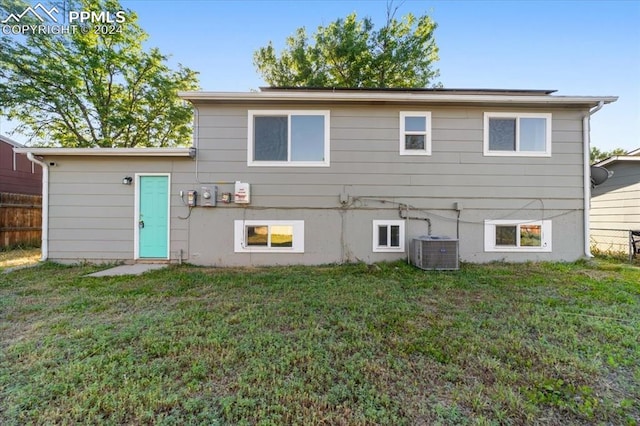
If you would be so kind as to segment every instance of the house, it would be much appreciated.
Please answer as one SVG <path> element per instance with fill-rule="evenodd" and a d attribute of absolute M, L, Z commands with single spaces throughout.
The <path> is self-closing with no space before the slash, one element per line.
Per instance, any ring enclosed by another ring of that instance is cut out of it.
<path fill-rule="evenodd" d="M 41 236 L 41 214 L 42 170 L 41 166 L 33 163 L 28 159 L 26 154 L 14 153 L 13 148 L 24 148 L 21 144 L 7 137 L 0 135 L 0 249 L 17 246 L 31 246 L 40 244 Z"/>
<path fill-rule="evenodd" d="M 269 88 L 250 93 L 200 92 L 180 93 L 195 109 L 193 147 L 158 149 L 95 149 L 17 148 L 46 169 L 43 257 L 60 262 L 93 261 L 103 262 L 160 260 L 219 266 L 335 263 L 356 261 L 371 262 L 408 258 L 413 238 L 427 236 L 458 241 L 459 258 L 468 262 L 573 260 L 589 255 L 589 124 L 591 115 L 617 97 L 555 95 L 550 90 L 389 89 L 385 90 Z"/>
<path fill-rule="evenodd" d="M 42 169 L 40 165 L 35 164 L 28 160 L 25 154 L 14 153 L 13 148 L 21 148 L 24 146 L 5 136 L 0 135 L 0 193 L 26 194 L 35 195 L 41 195 L 42 191 Z"/>
<path fill-rule="evenodd" d="M 590 219 L 592 244 L 598 251 L 628 253 L 630 237 L 628 232 L 640 230 L 640 148 L 624 155 L 610 157 L 594 165 L 606 168 L 612 175 L 603 183 L 592 190 L 591 210 Z"/>

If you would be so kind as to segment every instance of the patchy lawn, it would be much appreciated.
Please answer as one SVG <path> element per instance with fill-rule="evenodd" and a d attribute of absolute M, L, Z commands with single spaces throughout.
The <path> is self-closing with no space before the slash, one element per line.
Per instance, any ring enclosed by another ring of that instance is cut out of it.
<path fill-rule="evenodd" d="M 17 248 L 12 250 L 0 251 L 0 272 L 7 269 L 12 268 L 33 265 L 37 264 L 40 259 L 41 253 L 40 248 Z"/>
<path fill-rule="evenodd" d="M 243 270 L 173 267 L 136 277 L 90 278 L 83 276 L 98 269 L 89 265 L 68 267 L 47 263 L 0 277 L 0 425 L 96 423 L 119 424 L 480 424 L 637 424 L 640 420 L 640 268 L 604 261 L 593 263 L 464 265 L 459 272 L 424 272 L 401 263 L 387 264 L 247 269 Z"/>

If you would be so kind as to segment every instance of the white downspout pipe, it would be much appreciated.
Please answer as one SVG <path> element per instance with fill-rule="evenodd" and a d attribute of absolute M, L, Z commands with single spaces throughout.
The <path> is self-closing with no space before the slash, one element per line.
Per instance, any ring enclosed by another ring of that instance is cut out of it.
<path fill-rule="evenodd" d="M 604 104 L 604 101 L 600 101 L 597 106 L 590 110 L 583 118 L 583 151 L 584 181 L 583 179 L 584 195 L 584 253 L 587 258 L 592 258 L 593 256 L 590 250 L 590 212 L 591 190 L 590 161 L 590 117 L 602 108 Z"/>
<path fill-rule="evenodd" d="M 48 164 L 35 158 L 32 152 L 28 152 L 27 157 L 30 161 L 41 166 L 43 171 L 42 188 L 42 221 L 41 244 L 41 261 L 45 261 L 48 259 L 49 219 L 49 169 Z"/>

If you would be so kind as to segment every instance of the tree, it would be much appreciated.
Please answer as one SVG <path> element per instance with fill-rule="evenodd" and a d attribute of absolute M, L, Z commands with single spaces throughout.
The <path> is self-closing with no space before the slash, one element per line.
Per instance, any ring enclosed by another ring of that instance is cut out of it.
<path fill-rule="evenodd" d="M 432 81 L 439 76 L 439 71 L 432 66 L 439 58 L 434 36 L 436 25 L 429 16 L 416 17 L 410 13 L 400 20 L 394 19 L 397 8 L 393 9 L 388 4 L 386 25 L 379 30 L 375 30 L 371 18 L 358 19 L 355 12 L 342 19 L 338 19 L 325 27 L 320 25 L 310 41 L 304 27 L 298 28 L 294 34 L 286 39 L 286 47 L 278 57 L 271 41 L 254 53 L 254 65 L 265 81 L 272 86 L 313 87 L 394 88 L 441 86 Z"/>
<path fill-rule="evenodd" d="M 621 155 L 625 155 L 627 151 L 621 148 L 617 148 L 609 152 L 605 151 L 601 151 L 598 147 L 592 146 L 590 154 L 590 160 L 591 164 L 593 164 L 603 160 L 612 156 Z"/>
<path fill-rule="evenodd" d="M 118 16 L 126 18 L 125 22 L 105 25 L 80 26 L 67 22 L 71 29 L 67 34 L 34 33 L 3 35 L 0 39 L 0 104 L 9 118 L 20 122 L 16 132 L 29 136 L 31 141 L 67 147 L 161 147 L 187 144 L 191 137 L 192 110 L 177 95 L 177 91 L 198 89 L 196 73 L 179 65 L 176 71 L 171 70 L 166 63 L 168 58 L 155 48 L 145 51 L 141 45 L 148 36 L 137 24 L 137 17 L 130 9 Z M 113 16 L 123 9 L 117 0 L 66 0 L 64 6 L 65 11 L 83 11 L 110 12 Z M 0 8 L 3 17 L 25 11 L 28 4 L 15 0 L 4 3 Z M 31 16 L 25 13 L 20 22 L 20 26 Z"/>

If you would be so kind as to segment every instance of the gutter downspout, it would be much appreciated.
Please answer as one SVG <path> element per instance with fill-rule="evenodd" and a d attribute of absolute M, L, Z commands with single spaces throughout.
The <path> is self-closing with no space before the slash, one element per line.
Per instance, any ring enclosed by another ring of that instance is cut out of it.
<path fill-rule="evenodd" d="M 46 261 L 48 257 L 49 209 L 49 169 L 48 164 L 35 158 L 32 152 L 27 152 L 27 158 L 32 162 L 41 166 L 43 171 L 42 190 L 42 215 L 41 250 L 41 261 Z"/>
<path fill-rule="evenodd" d="M 583 156 L 584 178 L 583 182 L 584 192 L 583 196 L 584 198 L 584 253 L 587 258 L 592 258 L 593 256 L 590 250 L 590 206 L 591 190 L 590 167 L 590 117 L 602 108 L 604 104 L 604 101 L 600 101 L 597 106 L 590 110 L 583 118 Z"/>

